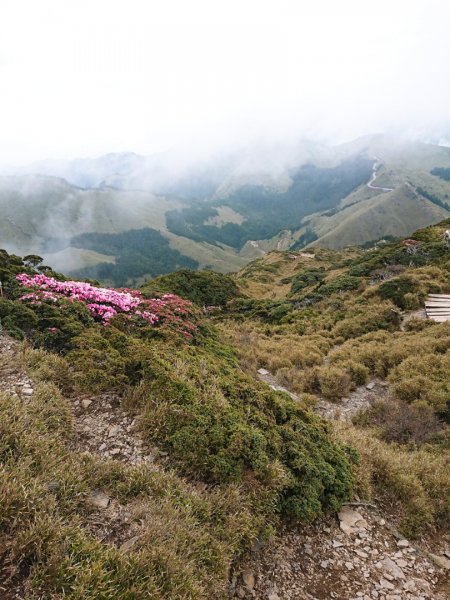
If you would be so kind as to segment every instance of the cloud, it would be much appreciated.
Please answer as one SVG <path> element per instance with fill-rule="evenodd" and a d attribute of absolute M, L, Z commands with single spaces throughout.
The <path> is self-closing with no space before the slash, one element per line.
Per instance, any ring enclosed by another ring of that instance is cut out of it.
<path fill-rule="evenodd" d="M 128 150 L 146 154 L 178 146 L 207 152 L 209 147 L 231 146 L 257 137 L 283 139 L 307 136 L 334 143 L 369 132 L 391 129 L 449 137 L 450 83 L 447 75 L 450 44 L 447 28 L 450 17 L 450 4 L 445 0 L 379 1 L 375 2 L 319 0 L 313 4 L 291 0 L 165 1 L 131 0 L 126 3 L 107 0 L 60 2 L 56 0 L 3 0 L 0 23 L 0 163 L 21 163 L 50 156 L 60 158 L 98 155 L 106 152 Z"/>

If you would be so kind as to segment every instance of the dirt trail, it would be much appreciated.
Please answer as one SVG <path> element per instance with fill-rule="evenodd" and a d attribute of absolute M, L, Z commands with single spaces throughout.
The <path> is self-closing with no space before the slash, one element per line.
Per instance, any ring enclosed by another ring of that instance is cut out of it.
<path fill-rule="evenodd" d="M 337 516 L 330 516 L 307 525 L 284 526 L 266 546 L 254 549 L 249 559 L 232 581 L 233 598 L 269 600 L 446 600 L 449 587 L 445 588 L 450 570 L 450 539 L 440 540 L 441 553 L 437 556 L 424 552 L 400 536 L 381 509 L 374 506 L 356 502 L 345 506 Z M 325 419 L 348 421 L 360 411 L 369 407 L 375 400 L 388 396 L 388 386 L 383 380 L 374 380 L 358 388 L 337 404 L 321 398 L 314 409 Z M 286 392 L 295 400 L 299 397 L 279 384 L 269 371 L 260 368 L 256 377 L 274 389 Z"/>
<path fill-rule="evenodd" d="M 344 398 L 338 402 L 333 402 L 321 397 L 314 408 L 315 412 L 325 418 L 333 420 L 339 420 L 346 421 L 350 420 L 359 412 L 370 407 L 376 399 L 385 398 L 388 394 L 388 385 L 382 380 L 377 379 L 371 381 L 367 384 L 359 387 Z M 257 378 L 268 385 L 273 389 L 278 391 L 282 391 L 290 395 L 293 400 L 298 400 L 299 396 L 285 387 L 279 385 L 274 375 L 265 369 L 259 369 L 257 372 Z"/>
<path fill-rule="evenodd" d="M 379 159 L 375 157 L 375 161 L 372 168 L 372 175 L 368 183 L 367 182 L 367 187 L 370 189 L 377 190 L 385 192 L 389 192 L 394 191 L 394 188 L 384 187 L 373 185 L 373 184 L 377 177 L 377 173 L 379 166 Z"/>

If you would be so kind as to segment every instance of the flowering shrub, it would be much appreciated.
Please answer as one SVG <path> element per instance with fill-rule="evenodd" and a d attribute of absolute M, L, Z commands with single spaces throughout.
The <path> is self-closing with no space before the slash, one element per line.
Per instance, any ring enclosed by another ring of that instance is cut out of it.
<path fill-rule="evenodd" d="M 181 333 L 187 338 L 191 338 L 196 328 L 192 321 L 193 313 L 192 303 L 172 294 L 166 294 L 159 298 L 144 299 L 139 291 L 126 289 L 116 290 L 108 288 L 95 287 L 88 283 L 76 281 L 59 281 L 54 278 L 41 274 L 30 275 L 23 273 L 16 276 L 17 281 L 24 287 L 33 290 L 20 297 L 20 301 L 25 301 L 32 305 L 39 305 L 44 302 L 51 303 L 60 303 L 63 299 L 70 302 L 80 302 L 84 304 L 93 318 L 107 326 L 110 320 L 118 314 L 126 315 L 130 320 L 140 323 L 147 323 L 153 326 L 167 326 Z M 48 328 L 49 332 L 55 328 Z"/>

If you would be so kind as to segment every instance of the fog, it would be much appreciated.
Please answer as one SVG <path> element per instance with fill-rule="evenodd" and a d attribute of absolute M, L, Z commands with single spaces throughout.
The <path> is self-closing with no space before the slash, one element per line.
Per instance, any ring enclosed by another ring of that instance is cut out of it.
<path fill-rule="evenodd" d="M 450 4 L 447 0 L 405 1 L 317 0 L 314 4 L 295 0 L 200 0 L 184 1 L 118 0 L 2 0 L 0 14 L 0 164 L 14 166 L 51 157 L 59 160 L 128 150 L 145 155 L 176 150 L 179 156 L 204 157 L 211 153 L 254 144 L 291 144 L 303 137 L 330 145 L 366 134 L 385 131 L 437 143 L 450 142 L 450 80 L 448 76 Z"/>

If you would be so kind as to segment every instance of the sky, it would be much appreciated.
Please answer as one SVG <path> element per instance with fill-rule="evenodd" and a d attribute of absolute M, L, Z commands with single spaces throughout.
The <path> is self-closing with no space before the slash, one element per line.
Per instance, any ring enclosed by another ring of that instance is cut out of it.
<path fill-rule="evenodd" d="M 244 144 L 253 140 L 309 138 L 335 143 L 369 133 L 391 130 L 434 140 L 450 137 L 450 1 L 442 0 L 156 0 L 0 0 L 0 163 L 14 165 L 49 157 L 69 158 L 124 151 L 150 154 L 178 147 L 194 151 Z"/>

